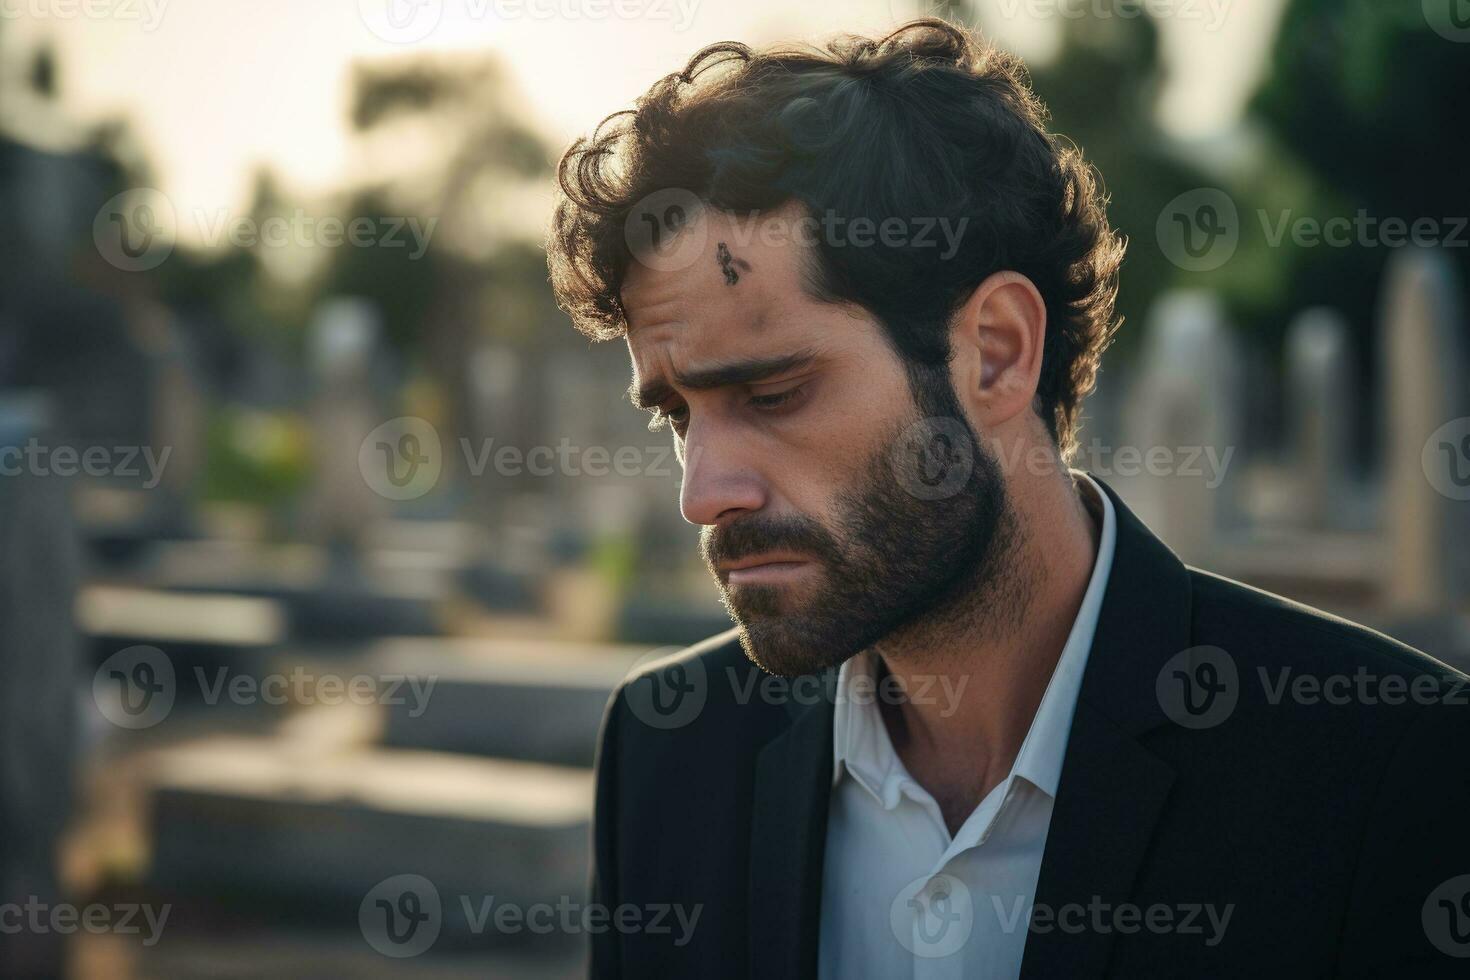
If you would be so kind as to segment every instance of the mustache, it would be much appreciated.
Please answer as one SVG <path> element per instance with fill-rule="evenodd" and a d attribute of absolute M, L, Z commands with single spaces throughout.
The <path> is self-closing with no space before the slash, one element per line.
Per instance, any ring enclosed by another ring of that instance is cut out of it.
<path fill-rule="evenodd" d="M 818 560 L 832 564 L 841 556 L 841 549 L 835 537 L 817 521 L 802 515 L 751 517 L 722 526 L 705 526 L 700 537 L 700 548 L 703 559 L 713 572 L 721 562 L 740 560 L 748 556 L 779 550 L 808 554 Z"/>

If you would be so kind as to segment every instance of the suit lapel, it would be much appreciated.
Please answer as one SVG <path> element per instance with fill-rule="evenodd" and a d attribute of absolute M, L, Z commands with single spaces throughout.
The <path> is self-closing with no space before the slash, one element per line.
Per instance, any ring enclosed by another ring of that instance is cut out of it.
<path fill-rule="evenodd" d="M 1166 661 L 1189 646 L 1191 597 L 1188 570 L 1103 484 L 1114 506 L 1117 528 L 1114 559 L 1068 742 L 1037 888 L 1036 907 L 1054 916 L 1065 907 L 1127 903 L 1175 775 L 1172 767 L 1144 748 L 1138 737 L 1167 720 L 1156 696 L 1156 678 Z M 1053 918 L 1049 929 L 1031 932 L 1026 944 L 1021 975 L 1026 980 L 1063 976 L 1087 978 L 1104 976 L 1113 942 L 1113 930 L 1062 931 Z"/>
<path fill-rule="evenodd" d="M 754 791 L 749 888 L 750 958 L 752 978 L 784 980 L 816 976 L 824 850 L 831 783 L 833 726 L 832 671 L 823 686 L 826 696 L 804 706 L 787 702 L 792 724 L 762 750 L 757 762 Z"/>

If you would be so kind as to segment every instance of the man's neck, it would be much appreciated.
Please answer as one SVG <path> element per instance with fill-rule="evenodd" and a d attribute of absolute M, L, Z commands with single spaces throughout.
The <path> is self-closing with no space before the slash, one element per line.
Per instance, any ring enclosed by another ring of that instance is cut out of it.
<path fill-rule="evenodd" d="M 1101 520 L 1090 515 L 1068 473 L 1013 492 L 1020 532 L 1002 574 L 1018 576 L 1031 569 L 1025 613 L 1003 634 L 952 631 L 953 636 L 909 636 L 879 646 L 880 669 L 894 676 L 913 697 L 895 704 L 878 699 L 891 742 L 911 775 L 937 800 L 952 835 L 990 790 L 1006 778 L 1027 734 L 1078 613 L 1095 565 Z M 1008 620 L 1005 616 L 979 615 L 975 621 L 993 623 Z M 945 698 L 919 696 L 924 691 L 947 691 Z"/>

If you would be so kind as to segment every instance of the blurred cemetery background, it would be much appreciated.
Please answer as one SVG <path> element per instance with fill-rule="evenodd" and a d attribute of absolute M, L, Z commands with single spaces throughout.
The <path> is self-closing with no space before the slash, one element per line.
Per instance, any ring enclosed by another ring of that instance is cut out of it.
<path fill-rule="evenodd" d="M 488 28 L 452 11 L 427 31 L 378 4 L 251 5 L 252 31 L 273 31 L 281 50 L 233 49 L 207 21 L 241 13 L 190 0 L 161 5 L 155 25 L 75 15 L 40 0 L 0 17 L 0 418 L 0 704 L 0 902 L 170 906 L 162 934 L 43 930 L 0 936 L 3 975 L 96 978 L 581 975 L 585 936 L 465 928 L 461 896 L 528 905 L 584 900 L 593 741 L 606 694 L 636 661 L 727 628 L 677 504 L 678 464 L 622 398 L 629 371 L 621 344 L 588 347 L 552 305 L 541 246 L 559 150 L 705 43 L 879 30 L 920 12 L 917 2 L 697 5 L 688 25 L 548 19 Z M 1470 91 L 1470 22 L 1454 1 L 1278 0 L 1224 6 L 1181 2 L 1153 17 L 1121 2 L 940 4 L 1025 54 L 1056 122 L 1106 175 L 1114 221 L 1133 241 L 1119 299 L 1127 320 L 1091 402 L 1079 464 L 1111 482 L 1184 559 L 1387 630 L 1462 668 L 1470 665 L 1470 357 L 1466 91 Z M 158 146 L 250 145 L 251 121 L 293 113 L 291 86 L 327 77 L 341 109 L 326 176 L 292 177 L 265 145 L 226 162 L 248 189 L 244 208 L 188 189 L 226 186 L 216 169 L 157 164 Z M 381 883 L 405 873 L 431 880 L 445 906 L 442 931 L 422 955 L 395 959 L 359 917 Z M 1361 213 L 1437 229 L 1411 245 L 1357 232 L 1342 246 L 1275 229 Z M 151 104 L 104 97 L 134 70 L 168 77 L 179 121 Z M 259 114 L 210 103 L 214 74 L 260 81 Z"/>

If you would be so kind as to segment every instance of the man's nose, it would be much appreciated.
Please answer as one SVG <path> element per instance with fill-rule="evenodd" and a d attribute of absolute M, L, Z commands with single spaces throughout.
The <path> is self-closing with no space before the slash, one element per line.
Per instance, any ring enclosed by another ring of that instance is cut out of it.
<path fill-rule="evenodd" d="M 729 522 L 743 513 L 759 510 L 765 503 L 764 483 L 749 457 L 749 448 L 736 439 L 692 426 L 686 434 L 683 450 L 683 478 L 680 497 L 681 512 L 685 520 L 694 525 L 715 525 Z"/>

